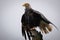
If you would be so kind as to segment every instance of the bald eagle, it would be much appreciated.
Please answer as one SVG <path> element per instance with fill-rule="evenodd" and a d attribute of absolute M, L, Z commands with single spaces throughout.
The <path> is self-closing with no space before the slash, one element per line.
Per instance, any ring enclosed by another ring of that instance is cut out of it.
<path fill-rule="evenodd" d="M 52 23 L 41 13 L 40 12 L 33 9 L 31 7 L 29 3 L 26 3 L 22 5 L 25 7 L 25 12 L 22 17 L 21 21 L 22 25 L 22 34 L 25 38 L 25 40 L 26 40 L 26 33 L 27 33 L 29 40 L 31 40 L 30 36 L 33 36 L 31 30 L 32 30 L 36 27 L 39 27 L 41 31 L 41 32 L 48 33 L 51 31 L 52 31 L 52 26 L 50 24 L 54 25 L 55 26 L 53 23 Z"/>

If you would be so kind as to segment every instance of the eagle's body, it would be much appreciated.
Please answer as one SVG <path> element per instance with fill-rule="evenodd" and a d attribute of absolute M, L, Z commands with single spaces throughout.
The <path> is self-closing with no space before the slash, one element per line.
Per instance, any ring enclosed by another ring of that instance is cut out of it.
<path fill-rule="evenodd" d="M 25 9 L 25 13 L 23 14 L 22 19 L 21 21 L 25 30 L 23 31 L 27 30 L 26 31 L 28 35 L 28 37 L 30 33 L 31 35 L 30 29 L 38 26 L 39 27 L 41 28 L 40 29 L 42 28 L 46 34 L 47 32 L 45 26 L 45 24 L 46 22 L 47 25 L 46 26 L 49 25 L 50 21 L 47 20 L 44 16 L 45 15 L 43 15 L 39 12 L 35 10 L 34 11 L 31 7 L 31 9 Z M 41 24 L 41 23 L 41 22 L 43 23 Z M 43 22 L 45 22 L 44 24 Z M 41 26 L 42 25 L 42 27 L 40 27 Z M 49 30 L 51 30 L 50 28 Z M 45 18 L 45 19 L 44 20 L 44 18 Z M 22 29 L 23 29 L 23 28 L 22 27 Z M 29 39 L 30 39 L 31 38 L 29 38 Z"/>
<path fill-rule="evenodd" d="M 25 12 L 23 16 L 22 15 L 23 19 L 22 17 L 22 24 L 24 21 L 24 25 L 27 25 L 31 27 L 32 28 L 33 26 L 37 27 L 35 26 L 39 26 L 40 20 L 42 20 L 41 16 L 39 16 L 41 15 L 37 13 L 32 9 L 27 9 L 29 10 L 25 9 Z"/>
<path fill-rule="evenodd" d="M 52 29 L 50 24 L 53 24 L 50 21 L 46 19 L 46 17 L 38 11 L 35 10 L 31 8 L 30 5 L 28 3 L 24 4 L 25 7 L 27 7 L 25 8 L 25 13 L 23 15 L 21 20 L 21 23 L 22 23 L 22 34 L 23 34 L 23 36 L 25 36 L 25 39 L 26 39 L 26 32 L 27 32 L 28 38 L 29 38 L 29 40 L 31 40 L 30 36 L 34 36 L 32 35 L 33 32 L 31 32 L 33 30 L 34 27 L 39 27 L 42 32 L 47 33 L 53 29 Z M 25 31 L 27 31 L 25 32 Z M 32 30 L 31 29 L 32 29 Z"/>

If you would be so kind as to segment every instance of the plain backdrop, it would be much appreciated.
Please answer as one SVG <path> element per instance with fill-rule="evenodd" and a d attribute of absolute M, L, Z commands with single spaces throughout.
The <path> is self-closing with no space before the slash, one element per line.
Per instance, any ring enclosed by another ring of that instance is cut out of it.
<path fill-rule="evenodd" d="M 21 18 L 24 12 L 24 7 L 21 5 L 26 2 L 30 3 L 31 7 L 36 10 L 40 12 L 45 15 L 48 20 L 49 20 L 57 26 L 59 30 L 56 30 L 53 26 L 53 28 L 52 32 L 51 32 L 47 34 L 44 34 L 43 32 L 43 40 L 60 40 L 60 0 L 0 0 L 0 40 L 24 40 L 24 37 L 22 36 L 21 29 Z"/>

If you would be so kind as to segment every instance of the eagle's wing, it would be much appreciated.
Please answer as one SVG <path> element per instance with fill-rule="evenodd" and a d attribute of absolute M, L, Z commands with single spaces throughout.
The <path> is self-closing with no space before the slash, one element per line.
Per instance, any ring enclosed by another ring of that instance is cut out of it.
<path fill-rule="evenodd" d="M 57 27 L 55 25 L 47 19 L 44 15 L 39 12 L 34 10 L 34 12 L 40 15 L 41 17 L 40 26 L 39 26 L 41 31 L 45 33 L 47 33 L 51 31 L 52 31 L 52 26 L 53 25 L 54 25 L 56 29 Z M 53 24 L 51 25 L 49 24 Z"/>
<path fill-rule="evenodd" d="M 50 31 L 52 31 L 52 26 L 49 24 L 51 23 L 44 15 L 40 13 L 40 15 L 42 19 L 40 23 L 40 28 L 42 32 L 47 33 Z"/>
<path fill-rule="evenodd" d="M 58 30 L 58 28 L 44 16 L 43 14 L 40 13 L 42 20 L 41 22 L 43 23 L 44 22 L 45 22 L 47 28 L 50 31 L 52 30 L 52 26 L 50 24 L 52 24 Z M 44 21 L 42 22 L 42 21 Z"/>

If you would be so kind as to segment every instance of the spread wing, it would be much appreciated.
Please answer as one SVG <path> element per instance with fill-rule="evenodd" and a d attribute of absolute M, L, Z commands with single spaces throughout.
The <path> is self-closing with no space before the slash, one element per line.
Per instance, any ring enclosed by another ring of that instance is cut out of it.
<path fill-rule="evenodd" d="M 54 25 L 56 29 L 57 27 L 55 25 L 47 19 L 44 15 L 37 11 L 33 11 L 35 12 L 41 16 L 40 26 L 39 24 L 39 26 L 41 31 L 45 33 L 50 33 L 48 32 L 52 31 L 52 27 L 53 24 Z M 51 24 L 52 24 L 51 26 L 50 24 Z"/>
<path fill-rule="evenodd" d="M 40 13 L 41 16 L 43 21 L 48 24 L 52 24 L 58 31 L 58 28 L 51 22 L 42 14 Z"/>

